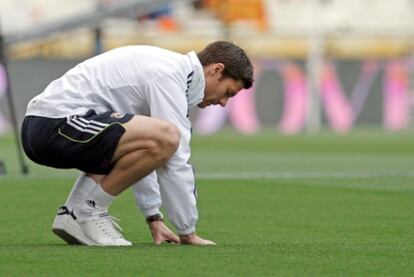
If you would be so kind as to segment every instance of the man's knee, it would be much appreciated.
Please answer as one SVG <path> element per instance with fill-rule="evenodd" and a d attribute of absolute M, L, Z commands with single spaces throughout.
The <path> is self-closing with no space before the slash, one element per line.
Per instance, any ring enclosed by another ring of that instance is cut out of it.
<path fill-rule="evenodd" d="M 180 131 L 175 125 L 171 123 L 165 122 L 161 127 L 159 131 L 159 136 L 157 136 L 156 143 L 156 151 L 160 151 L 159 156 L 160 154 L 160 158 L 164 161 L 168 160 L 175 152 L 177 149 L 179 145 L 180 137 Z"/>
<path fill-rule="evenodd" d="M 121 157 L 137 150 L 144 150 L 149 151 L 150 155 L 160 164 L 164 163 L 174 154 L 178 147 L 180 139 L 180 132 L 176 125 L 164 120 L 157 119 L 140 116 L 135 116 L 132 120 L 124 124 L 126 131 L 118 144 L 113 160 L 115 161 Z"/>

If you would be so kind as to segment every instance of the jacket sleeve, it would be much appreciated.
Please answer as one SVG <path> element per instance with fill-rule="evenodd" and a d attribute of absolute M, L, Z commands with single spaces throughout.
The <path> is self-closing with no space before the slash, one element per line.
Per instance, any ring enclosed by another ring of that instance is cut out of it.
<path fill-rule="evenodd" d="M 186 86 L 185 82 L 180 82 L 174 79 L 164 78 L 161 82 L 151 83 L 147 91 L 148 95 L 151 117 L 162 119 L 170 122 L 176 125 L 180 132 L 180 141 L 178 149 L 168 162 L 157 170 L 158 179 L 163 205 L 166 209 L 169 218 L 176 228 L 179 234 L 188 234 L 194 232 L 198 217 L 195 180 L 192 166 L 189 164 L 190 154 L 191 124 L 188 118 L 188 109 L 186 95 Z"/>
<path fill-rule="evenodd" d="M 135 183 L 133 187 L 136 203 L 138 207 L 145 217 L 147 217 L 159 213 L 159 209 L 162 204 L 160 195 L 159 186 L 157 179 L 157 175 L 155 171 L 154 171 L 148 175 L 136 183 Z"/>

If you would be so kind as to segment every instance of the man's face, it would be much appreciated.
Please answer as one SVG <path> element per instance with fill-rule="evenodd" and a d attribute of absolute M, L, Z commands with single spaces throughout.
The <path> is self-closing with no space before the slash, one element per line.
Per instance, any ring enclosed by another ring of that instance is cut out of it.
<path fill-rule="evenodd" d="M 206 84 L 204 97 L 201 103 L 199 103 L 197 107 L 204 108 L 211 105 L 221 105 L 223 108 L 227 103 L 230 98 L 235 96 L 243 87 L 243 81 L 237 81 L 231 78 L 222 78 L 222 72 L 224 68 L 223 64 L 218 63 L 209 65 L 204 68 L 205 78 Z"/>

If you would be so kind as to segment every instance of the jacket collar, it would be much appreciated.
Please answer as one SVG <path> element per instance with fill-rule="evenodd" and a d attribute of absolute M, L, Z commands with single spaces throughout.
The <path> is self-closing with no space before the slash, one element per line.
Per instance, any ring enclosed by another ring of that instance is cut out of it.
<path fill-rule="evenodd" d="M 205 87 L 205 79 L 203 67 L 196 54 L 193 50 L 192 52 L 187 53 L 193 70 L 187 77 L 187 100 L 189 108 L 192 108 L 198 104 L 202 101 L 204 97 Z"/>

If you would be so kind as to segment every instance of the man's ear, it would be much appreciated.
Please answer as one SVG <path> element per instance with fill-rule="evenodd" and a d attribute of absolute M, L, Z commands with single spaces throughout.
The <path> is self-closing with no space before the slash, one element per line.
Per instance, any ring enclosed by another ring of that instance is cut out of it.
<path fill-rule="evenodd" d="M 222 73 L 225 67 L 224 64 L 220 63 L 216 63 L 215 65 L 214 63 L 214 73 L 215 75 L 220 74 Z"/>

